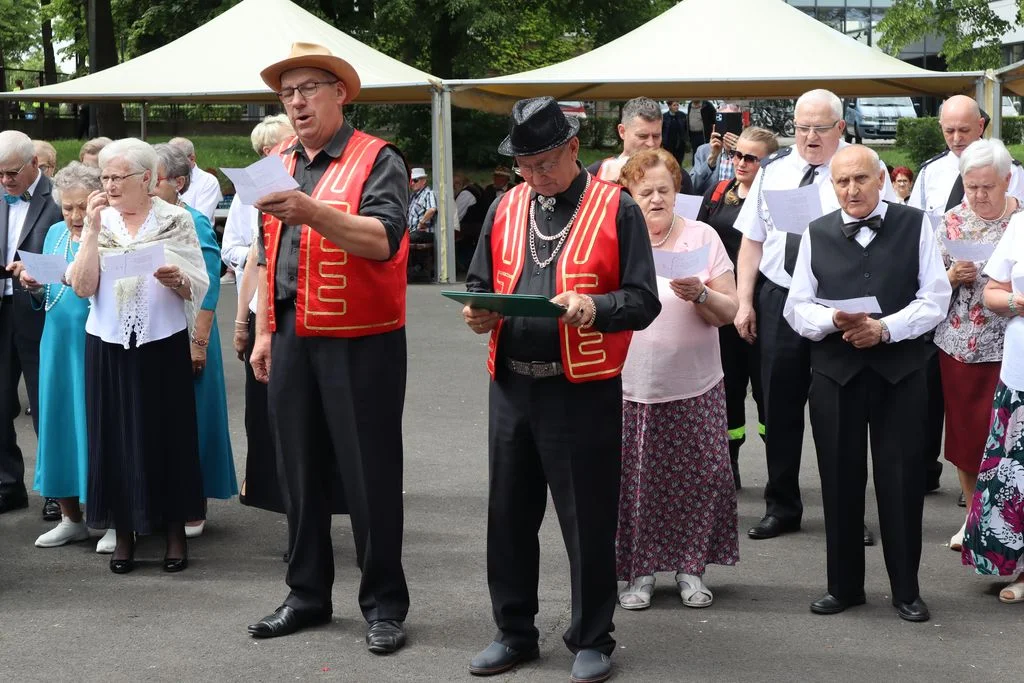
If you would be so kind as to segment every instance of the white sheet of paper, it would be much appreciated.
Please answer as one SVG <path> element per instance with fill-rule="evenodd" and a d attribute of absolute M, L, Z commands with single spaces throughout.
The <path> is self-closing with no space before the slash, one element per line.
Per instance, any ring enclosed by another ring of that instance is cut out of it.
<path fill-rule="evenodd" d="M 676 194 L 674 209 L 675 214 L 691 220 L 695 220 L 700 209 L 703 200 L 703 196 L 680 194 Z"/>
<path fill-rule="evenodd" d="M 242 203 L 246 205 L 253 205 L 261 198 L 271 193 L 292 190 L 298 188 L 298 184 L 285 168 L 279 156 L 275 155 L 270 155 L 256 162 L 245 168 L 221 168 L 225 175 L 231 180 Z"/>
<path fill-rule="evenodd" d="M 983 262 L 989 259 L 995 248 L 995 244 L 964 240 L 953 240 L 943 237 L 943 242 L 949 255 L 956 261 L 960 261 Z"/>
<path fill-rule="evenodd" d="M 29 276 L 41 284 L 53 284 L 61 281 L 69 265 L 64 256 L 39 254 L 20 250 L 18 252 Z"/>
<path fill-rule="evenodd" d="M 674 279 L 693 276 L 707 269 L 710 245 L 706 244 L 700 248 L 687 252 L 671 252 L 658 249 L 653 250 L 657 276 Z"/>
<path fill-rule="evenodd" d="M 815 298 L 814 302 L 829 308 L 833 308 L 844 313 L 853 314 L 857 313 L 878 314 L 882 313 L 877 297 L 871 296 L 869 297 L 863 297 L 839 300 L 834 300 Z"/>
<path fill-rule="evenodd" d="M 1012 288 L 1017 292 L 1015 293 L 1024 294 L 1024 276 L 1020 276 L 1012 279 Z"/>
<path fill-rule="evenodd" d="M 806 230 L 810 222 L 819 218 L 823 215 L 823 211 L 820 196 L 820 188 L 816 185 L 808 185 L 803 187 L 787 190 L 764 190 L 764 200 L 775 227 L 788 233 L 801 234 Z"/>
<path fill-rule="evenodd" d="M 158 244 L 145 247 L 122 254 L 114 254 L 103 256 L 103 275 L 117 279 L 144 275 L 151 275 L 160 267 L 166 264 L 165 255 L 163 245 Z"/>

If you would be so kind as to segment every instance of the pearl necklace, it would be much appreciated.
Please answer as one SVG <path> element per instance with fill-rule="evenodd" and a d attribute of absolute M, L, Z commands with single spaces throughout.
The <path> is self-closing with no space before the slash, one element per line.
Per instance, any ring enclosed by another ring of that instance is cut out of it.
<path fill-rule="evenodd" d="M 529 247 L 532 259 L 540 269 L 546 268 L 556 257 L 564 243 L 581 208 L 583 200 L 587 193 L 591 182 L 591 177 L 588 172 L 586 179 L 586 184 L 575 209 L 569 220 L 561 231 L 551 236 L 544 235 L 538 228 L 535 216 L 537 201 L 531 202 L 529 216 L 531 231 Z M 549 242 L 558 241 L 548 258 L 542 262 L 537 255 L 536 244 L 536 238 Z"/>
<path fill-rule="evenodd" d="M 51 285 L 49 284 L 45 285 L 44 304 L 44 312 L 49 312 L 61 299 L 68 287 L 61 282 L 57 295 L 50 301 Z M 71 263 L 72 257 L 71 243 L 72 243 L 70 230 L 66 228 L 60 236 L 54 248 L 54 255 L 60 250 L 62 241 L 66 239 L 65 252 L 64 254 L 66 262 Z"/>
<path fill-rule="evenodd" d="M 676 219 L 674 215 L 671 223 L 668 230 L 662 240 L 656 243 L 652 243 L 652 248 L 657 248 L 663 246 L 668 240 L 671 236 L 676 222 Z"/>

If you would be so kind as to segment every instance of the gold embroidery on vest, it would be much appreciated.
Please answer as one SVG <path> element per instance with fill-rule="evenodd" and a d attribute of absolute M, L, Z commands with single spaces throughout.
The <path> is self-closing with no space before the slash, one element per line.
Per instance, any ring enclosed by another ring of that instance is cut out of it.
<path fill-rule="evenodd" d="M 512 293 L 523 265 L 526 222 L 526 214 L 529 204 L 529 189 L 523 184 L 521 190 L 513 189 L 509 201 L 504 209 L 505 215 L 505 227 L 502 244 L 501 264 L 506 267 L 495 268 L 495 291 L 503 293 Z"/>

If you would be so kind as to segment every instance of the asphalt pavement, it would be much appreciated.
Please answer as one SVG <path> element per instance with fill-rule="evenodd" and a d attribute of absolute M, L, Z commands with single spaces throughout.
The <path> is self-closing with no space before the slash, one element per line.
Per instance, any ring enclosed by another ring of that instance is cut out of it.
<path fill-rule="evenodd" d="M 410 286 L 408 310 L 409 376 L 405 418 L 405 566 L 412 598 L 406 649 L 388 658 L 368 654 L 363 641 L 365 629 L 356 600 L 358 575 L 347 517 L 336 517 L 333 532 L 336 562 L 333 623 L 284 638 L 260 641 L 249 638 L 245 626 L 276 609 L 284 597 L 286 525 L 283 516 L 241 506 L 236 500 L 211 502 L 206 534 L 190 543 L 190 569 L 174 576 L 161 572 L 162 538 L 143 538 L 137 553 L 142 565 L 129 575 L 113 575 L 91 541 L 54 549 L 35 549 L 33 539 L 53 525 L 40 519 L 41 500 L 33 494 L 30 509 L 0 515 L 0 681 L 125 680 L 185 681 L 212 680 L 469 681 L 467 662 L 494 634 L 485 576 L 486 468 L 486 338 L 473 335 L 462 325 L 458 305 L 438 295 L 442 286 Z M 744 487 L 739 496 L 741 562 L 735 567 L 710 567 L 705 578 L 715 597 L 712 607 L 692 610 L 682 605 L 669 574 L 660 575 L 650 610 L 616 613 L 615 681 L 999 681 L 1021 680 L 1024 605 L 1004 606 L 995 598 L 1002 580 L 974 575 L 945 544 L 962 521 L 954 472 L 947 464 L 940 491 L 926 497 L 921 583 L 933 620 L 919 625 L 900 621 L 891 605 L 881 546 L 866 548 L 868 604 L 835 616 L 814 616 L 807 608 L 825 589 L 824 529 L 810 428 L 806 429 L 802 480 L 805 504 L 803 531 L 772 540 L 752 541 L 744 533 L 763 514 L 764 450 L 757 439 L 744 446 L 740 461 Z M 542 547 L 539 624 L 541 658 L 496 681 L 567 681 L 572 658 L 560 639 L 569 619 L 568 566 L 552 507 L 541 530 Z M 244 470 L 243 369 L 230 350 L 235 289 L 225 285 L 219 312 L 227 376 L 232 439 L 239 480 Z M 26 481 L 32 482 L 35 440 L 28 417 L 17 419 L 19 442 L 27 454 Z M 868 490 L 868 524 L 877 530 L 873 488 Z"/>

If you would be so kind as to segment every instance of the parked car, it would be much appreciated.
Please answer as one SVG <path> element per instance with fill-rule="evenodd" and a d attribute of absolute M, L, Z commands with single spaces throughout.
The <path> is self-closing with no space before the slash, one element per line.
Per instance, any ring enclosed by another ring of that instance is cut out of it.
<path fill-rule="evenodd" d="M 861 143 L 863 139 L 890 139 L 896 136 L 897 123 L 900 118 L 917 118 L 917 113 L 910 97 L 871 97 L 849 99 L 845 100 L 846 141 Z"/>
<path fill-rule="evenodd" d="M 1018 103 L 1008 96 L 1003 96 L 1001 102 L 1001 113 L 1003 117 L 1015 117 L 1020 116 L 1019 106 Z"/>
<path fill-rule="evenodd" d="M 558 104 L 562 111 L 566 116 L 570 116 L 586 120 L 587 116 L 583 101 L 559 101 Z"/>

